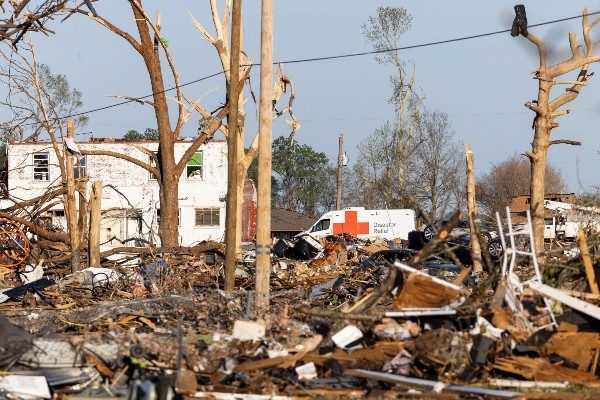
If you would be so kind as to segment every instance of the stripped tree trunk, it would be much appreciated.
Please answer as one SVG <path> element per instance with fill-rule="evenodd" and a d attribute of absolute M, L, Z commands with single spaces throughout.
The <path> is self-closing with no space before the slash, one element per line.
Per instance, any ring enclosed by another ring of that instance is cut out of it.
<path fill-rule="evenodd" d="M 559 110 L 559 108 L 577 97 L 583 87 L 587 85 L 591 76 L 588 72 L 589 64 L 600 61 L 600 56 L 594 54 L 594 43 L 590 35 L 590 30 L 600 22 L 599 18 L 590 23 L 588 16 L 588 10 L 584 8 L 582 14 L 582 29 L 585 46 L 579 46 L 575 33 L 569 33 L 569 40 L 571 52 L 571 58 L 548 66 L 548 55 L 544 41 L 539 38 L 529 31 L 526 36 L 529 41 L 536 45 L 539 55 L 539 67 L 534 73 L 534 78 L 539 81 L 537 101 L 529 102 L 524 105 L 536 113 L 533 125 L 535 132 L 531 150 L 526 153 L 531 162 L 530 211 L 531 211 L 536 251 L 542 251 L 544 247 L 544 205 L 546 166 L 548 150 L 551 145 L 559 144 L 582 145 L 578 141 L 562 139 L 550 140 L 551 131 L 560 125 L 554 120 L 560 116 L 568 114 L 570 110 Z M 555 85 L 568 85 L 566 92 L 553 99 L 550 98 L 550 92 Z M 557 78 L 577 69 L 581 70 L 575 80 L 557 80 Z"/>

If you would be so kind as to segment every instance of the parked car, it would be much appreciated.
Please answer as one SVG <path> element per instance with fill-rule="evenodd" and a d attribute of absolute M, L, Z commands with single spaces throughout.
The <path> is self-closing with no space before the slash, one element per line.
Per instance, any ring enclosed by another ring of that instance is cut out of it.
<path fill-rule="evenodd" d="M 387 262 L 392 263 L 399 260 L 401 262 L 406 261 L 415 255 L 416 251 L 409 249 L 391 249 L 387 250 L 382 250 L 374 253 L 360 263 L 360 268 L 368 268 L 372 266 L 379 266 Z M 421 263 L 422 267 L 434 271 L 441 271 L 458 272 L 458 267 L 454 263 L 437 256 L 430 256 Z"/>
<path fill-rule="evenodd" d="M 472 264 L 472 257 L 470 244 L 471 240 L 471 234 L 463 234 L 459 236 L 454 236 L 447 242 L 453 250 L 453 252 L 462 263 L 467 264 Z M 496 261 L 502 257 L 504 251 L 502 245 L 501 241 L 498 237 L 486 240 L 487 248 L 493 260 Z"/>
<path fill-rule="evenodd" d="M 449 222 L 448 220 L 435 220 L 433 226 L 429 225 L 423 231 L 423 237 L 426 244 L 428 242 L 436 236 L 436 232 Z M 497 230 L 493 225 L 485 223 L 480 223 L 479 226 L 482 232 L 484 238 L 488 243 L 493 240 L 499 238 Z M 450 232 L 452 236 L 457 237 L 467 234 L 470 234 L 470 225 L 468 220 L 460 220 L 455 228 L 453 228 Z"/>

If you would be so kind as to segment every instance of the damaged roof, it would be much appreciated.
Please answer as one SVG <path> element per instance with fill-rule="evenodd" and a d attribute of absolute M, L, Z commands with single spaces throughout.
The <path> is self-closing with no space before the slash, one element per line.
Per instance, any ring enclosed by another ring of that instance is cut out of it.
<path fill-rule="evenodd" d="M 271 231 L 278 232 L 301 232 L 309 228 L 316 221 L 315 217 L 295 211 L 284 208 L 277 208 L 273 207 L 271 215 Z"/>

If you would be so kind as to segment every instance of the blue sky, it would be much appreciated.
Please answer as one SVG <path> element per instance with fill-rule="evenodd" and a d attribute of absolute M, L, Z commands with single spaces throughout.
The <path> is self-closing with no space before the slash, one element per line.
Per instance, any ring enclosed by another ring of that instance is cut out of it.
<path fill-rule="evenodd" d="M 404 51 L 402 56 L 415 64 L 418 84 L 428 109 L 442 111 L 449 115 L 459 143 L 467 141 L 473 145 L 478 173 L 487 171 L 490 165 L 529 148 L 533 133 L 531 127 L 533 114 L 522 105 L 537 96 L 537 86 L 530 74 L 538 66 L 535 49 L 524 37 L 514 38 L 506 34 Z M 392 5 L 405 7 L 413 18 L 412 27 L 399 44 L 404 46 L 508 29 L 514 16 L 512 2 L 489 0 L 366 1 L 362 0 L 284 0 L 275 2 L 275 60 L 290 60 L 367 51 L 371 49 L 362 36 L 362 25 L 378 6 Z M 391 71 L 376 63 L 371 55 L 344 59 L 287 65 L 284 70 L 294 81 L 297 93 L 295 112 L 301 124 L 297 139 L 327 154 L 332 160 L 336 158 L 338 133 L 345 133 L 345 144 L 352 163 L 356 156 L 356 144 L 395 115 L 387 101 L 391 93 L 388 78 Z M 61 24 L 53 24 L 56 34 L 48 38 L 38 35 L 34 37 L 40 61 L 51 66 L 54 72 L 66 75 L 72 84 L 84 93 L 85 110 L 119 102 L 107 95 L 141 96 L 149 93 L 148 79 L 140 57 L 121 39 L 83 16 L 75 16 Z M 559 119 L 561 126 L 553 132 L 553 137 L 582 140 L 582 147 L 556 146 L 550 150 L 550 162 L 566 175 L 571 190 L 581 192 L 600 185 L 600 123 L 600 83 L 592 79 L 577 100 L 569 105 L 573 113 Z M 152 16 L 157 8 L 161 10 L 163 35 L 168 38 L 183 83 L 218 72 L 220 68 L 215 52 L 190 22 L 189 11 L 210 29 L 211 21 L 208 1 L 186 0 L 146 0 L 144 6 Z M 81 130 L 97 136 L 121 136 L 128 130 L 156 126 L 149 106 L 131 104 L 88 115 L 91 123 Z M 577 1 L 536 0 L 524 2 L 530 24 L 577 15 L 585 5 L 592 11 L 600 11 L 600 1 Z M 580 21 L 576 20 L 533 29 L 559 57 L 568 54 L 568 31 L 581 35 Z M 244 4 L 245 47 L 251 58 L 259 60 L 260 1 L 246 0 Z M 205 94 L 203 103 L 209 109 L 217 107 L 223 99 L 224 82 L 221 76 L 185 88 L 186 94 L 194 99 Z M 110 0 L 96 2 L 98 11 L 121 27 L 133 31 L 134 23 L 127 0 Z M 247 137 L 256 131 L 255 108 L 249 104 Z M 274 136 L 287 133 L 287 126 L 281 121 L 274 124 Z M 184 131 L 191 136 L 197 128 L 197 119 L 194 115 Z M 258 68 L 252 74 L 252 85 L 258 95 Z M 590 69 L 600 71 L 600 64 Z"/>

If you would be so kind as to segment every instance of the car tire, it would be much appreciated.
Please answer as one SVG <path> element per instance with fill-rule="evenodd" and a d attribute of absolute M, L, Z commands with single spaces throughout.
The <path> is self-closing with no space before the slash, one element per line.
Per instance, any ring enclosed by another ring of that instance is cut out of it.
<path fill-rule="evenodd" d="M 490 235 L 488 234 L 490 233 L 484 233 L 483 236 L 484 242 L 485 240 L 486 245 L 489 245 L 492 239 Z"/>
<path fill-rule="evenodd" d="M 433 239 L 436 235 L 432 228 L 433 227 L 427 226 L 423 231 L 423 239 L 425 243 L 427 243 Z"/>
<path fill-rule="evenodd" d="M 503 254 L 504 250 L 502 246 L 502 244 L 500 240 L 491 240 L 488 244 L 488 250 L 493 259 L 500 259 Z"/>

